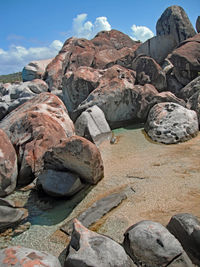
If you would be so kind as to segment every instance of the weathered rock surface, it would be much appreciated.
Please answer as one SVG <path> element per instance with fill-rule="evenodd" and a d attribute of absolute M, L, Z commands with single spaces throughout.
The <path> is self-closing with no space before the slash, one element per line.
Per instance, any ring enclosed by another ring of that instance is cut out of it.
<path fill-rule="evenodd" d="M 163 13 L 157 22 L 156 27 L 156 34 L 159 35 L 165 35 L 172 34 L 175 38 L 177 42 L 178 43 L 179 43 L 189 38 L 194 36 L 196 33 L 187 15 L 182 7 L 174 5 L 167 8 Z"/>
<path fill-rule="evenodd" d="M 95 68 L 106 68 L 114 64 L 118 63 L 124 65 L 128 64 L 129 65 L 133 58 L 132 54 L 140 44 L 134 41 L 128 36 L 116 30 L 112 30 L 108 32 L 100 32 L 96 37 L 91 40 L 72 38 L 68 39 L 64 44 L 58 55 L 57 55 L 47 67 L 46 72 L 44 76 L 45 81 L 47 82 L 51 91 L 53 90 L 62 89 L 62 79 L 65 74 L 70 71 L 75 71 L 78 67 L 83 66 Z"/>
<path fill-rule="evenodd" d="M 81 182 L 77 174 L 69 172 L 64 172 L 52 170 L 44 170 L 39 176 L 38 178 L 39 182 L 42 186 L 43 190 L 49 195 L 55 197 L 70 197 L 72 196 L 84 187 L 84 186 Z"/>
<path fill-rule="evenodd" d="M 123 200 L 127 198 L 125 192 L 121 192 L 119 193 L 115 193 L 107 196 L 99 200 L 92 204 L 92 206 L 90 207 L 85 211 L 80 214 L 77 218 L 78 221 L 84 226 L 88 228 L 89 227 L 100 219 L 106 214 L 114 208 L 118 206 Z M 73 219 L 68 222 L 63 225 L 62 225 L 60 229 L 64 232 L 69 235 L 71 235 L 73 228 Z"/>
<path fill-rule="evenodd" d="M 35 80 L 27 82 L 16 84 L 4 84 L 0 85 L 0 97 L 1 95 L 0 102 L 0 119 L 1 119 L 10 112 L 22 104 L 35 96 L 40 93 L 48 91 L 48 87 L 46 83 L 42 80 L 38 79 L 35 79 Z"/>
<path fill-rule="evenodd" d="M 13 192 L 16 186 L 17 180 L 18 171 L 17 162 L 17 156 L 14 148 L 8 137 L 4 131 L 0 129 L 0 197 L 6 196 L 7 195 Z"/>
<path fill-rule="evenodd" d="M 3 267 L 11 267 L 9 266 L 16 267 L 34 267 L 38 266 L 45 267 L 61 267 L 59 260 L 54 256 L 48 253 L 35 250 L 32 249 L 19 246 L 12 246 L 14 247 L 9 247 L 4 249 L 0 251 L 0 266 Z"/>
<path fill-rule="evenodd" d="M 167 228 L 179 241 L 188 255 L 192 261 L 192 262 L 198 266 L 200 266 L 200 249 L 199 251 L 200 243 L 200 223 L 198 219 L 194 216 L 191 214 L 185 213 L 181 213 L 183 214 L 177 214 L 173 216 L 167 226 Z"/>
<path fill-rule="evenodd" d="M 195 94 L 199 92 L 200 92 L 200 76 L 199 76 L 193 80 L 180 90 L 179 97 L 185 100 L 186 101 Z"/>
<path fill-rule="evenodd" d="M 117 65 L 107 69 L 101 79 L 99 86 L 93 91 L 90 94 L 85 101 L 82 102 L 72 115 L 75 119 L 85 110 L 90 107 L 96 105 L 104 112 L 106 119 L 111 127 L 121 126 L 126 123 L 141 120 L 145 117 L 146 108 L 153 97 L 155 95 L 158 93 L 154 86 L 147 84 L 144 86 L 134 85 L 135 80 L 133 72 L 122 67 Z"/>
<path fill-rule="evenodd" d="M 148 56 L 154 59 L 158 64 L 162 64 L 162 63 L 167 56 L 173 51 L 178 44 L 175 38 L 172 34 L 168 34 L 170 35 L 163 35 L 155 36 L 149 39 L 145 42 L 140 45 L 135 52 L 135 56 L 144 55 Z M 133 60 L 131 68 L 135 70 L 135 64 Z"/>
<path fill-rule="evenodd" d="M 182 85 L 186 85 L 195 78 L 197 77 L 198 73 L 200 70 L 200 64 L 199 60 L 200 54 L 200 34 L 196 34 L 193 38 L 190 38 L 180 44 L 178 48 L 174 50 L 169 58 L 172 63 L 174 67 L 173 71 L 177 79 Z"/>
<path fill-rule="evenodd" d="M 126 251 L 131 258 L 141 266 L 144 264 L 149 267 L 172 266 L 192 266 L 192 265 L 188 257 L 184 252 L 183 248 L 179 242 L 165 227 L 158 223 L 150 221 L 142 221 L 132 226 L 125 232 L 123 245 Z M 179 258 L 178 262 L 175 261 Z"/>
<path fill-rule="evenodd" d="M 105 118 L 103 111 L 96 105 L 90 108 L 89 108 L 81 114 L 78 118 L 75 123 L 75 127 L 76 133 L 77 135 L 82 136 L 92 141 L 97 145 L 98 145 L 104 140 L 110 140 L 112 136 L 112 133 L 110 128 Z"/>
<path fill-rule="evenodd" d="M 200 17 L 199 15 L 196 21 L 196 29 L 199 34 L 200 32 Z"/>
<path fill-rule="evenodd" d="M 161 103 L 153 106 L 149 113 L 147 121 L 145 125 L 145 130 L 150 137 L 155 141 L 167 144 L 182 142 L 190 139 L 196 135 L 199 131 L 197 114 L 193 111 L 185 108 L 175 103 L 168 102 L 164 103 Z"/>
<path fill-rule="evenodd" d="M 61 171 L 69 170 L 79 175 L 82 181 L 88 183 L 92 184 L 96 184 L 102 177 L 103 179 L 104 172 L 102 159 L 99 151 L 97 147 L 93 143 L 82 137 L 76 136 L 72 136 L 72 137 L 62 140 L 60 144 L 54 147 L 49 151 L 46 152 L 44 156 L 45 169 L 53 169 Z"/>
<path fill-rule="evenodd" d="M 35 79 L 42 79 L 45 72 L 45 70 L 47 66 L 52 60 L 53 59 L 45 59 L 47 60 L 43 60 L 33 61 L 28 64 L 23 68 L 22 73 L 22 77 L 24 82 L 29 81 L 31 81 Z"/>
<path fill-rule="evenodd" d="M 42 157 L 48 149 L 55 146 L 60 143 L 61 140 L 74 134 L 74 126 L 70 118 L 64 105 L 60 99 L 54 95 L 49 93 L 42 93 L 20 106 L 3 119 L 0 123 L 0 128 L 6 132 L 17 152 L 18 162 L 20 166 L 18 180 L 19 184 L 26 184 L 32 181 L 35 175 L 42 169 L 43 163 Z"/>
<path fill-rule="evenodd" d="M 74 222 L 74 228 L 71 240 L 69 245 L 67 249 L 67 253 L 65 263 L 66 267 L 78 266 L 93 267 L 104 267 L 108 266 L 113 267 L 130 267 L 135 265 L 124 251 L 123 247 L 111 239 L 105 236 L 96 233 L 91 231 L 86 228 L 76 219 Z"/>
<path fill-rule="evenodd" d="M 166 87 L 166 79 L 165 74 L 160 66 L 156 63 L 154 59 L 146 56 L 140 56 L 135 60 L 136 68 L 136 74 L 137 82 L 141 85 L 145 85 L 146 83 L 150 83 L 155 86 L 158 91 L 163 91 Z"/>
<path fill-rule="evenodd" d="M 80 103 L 85 100 L 88 96 L 98 85 L 103 72 L 99 70 L 94 69 L 94 68 L 82 66 L 73 72 L 68 71 L 63 78 L 62 83 L 62 87 L 64 102 L 69 112 L 71 112 L 76 108 L 77 108 Z"/>
<path fill-rule="evenodd" d="M 0 205 L 0 232 L 5 230 L 7 228 L 15 225 L 19 223 L 25 218 L 27 214 L 26 214 L 25 210 L 23 210 L 11 207 L 10 206 Z"/>

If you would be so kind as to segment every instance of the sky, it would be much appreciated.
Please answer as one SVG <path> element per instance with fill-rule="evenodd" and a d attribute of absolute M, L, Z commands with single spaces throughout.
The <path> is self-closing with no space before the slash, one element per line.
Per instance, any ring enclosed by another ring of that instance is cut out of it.
<path fill-rule="evenodd" d="M 166 8 L 172 5 L 178 5 L 183 7 L 194 27 L 198 16 L 200 15 L 200 0 L 127 0 L 0 0 L 0 75 L 21 71 L 25 65 L 34 60 L 46 59 L 55 57 L 61 48 L 65 40 L 72 36 L 90 39 L 94 37 L 99 31 L 115 29 L 123 32 L 135 40 L 139 40 L 144 41 L 152 37 L 156 34 L 156 23 L 159 18 Z"/>

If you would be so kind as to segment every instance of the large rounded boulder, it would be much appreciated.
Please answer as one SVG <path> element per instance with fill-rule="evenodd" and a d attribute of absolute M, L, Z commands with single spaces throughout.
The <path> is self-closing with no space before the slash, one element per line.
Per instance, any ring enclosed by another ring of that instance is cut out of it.
<path fill-rule="evenodd" d="M 64 171 L 68 170 L 74 172 L 79 175 L 82 181 L 91 184 L 95 184 L 103 177 L 104 173 L 103 163 L 100 152 L 97 147 L 93 143 L 86 139 L 82 137 L 76 136 L 72 136 L 61 141 L 57 146 L 53 147 L 45 153 L 44 158 L 44 169 L 52 169 L 60 171 Z"/>
<path fill-rule="evenodd" d="M 128 255 L 137 263 L 141 266 L 155 267 L 168 266 L 182 266 L 187 267 L 192 266 L 191 262 L 178 240 L 163 226 L 159 223 L 150 221 L 142 221 L 132 226 L 125 232 L 123 245 Z"/>
<path fill-rule="evenodd" d="M 188 140 L 197 135 L 198 131 L 199 131 L 198 120 L 196 112 L 185 108 L 175 103 L 167 102 L 163 102 L 165 103 L 160 103 L 153 106 L 148 115 L 147 121 L 145 125 L 145 130 L 150 137 L 155 141 L 167 144 L 182 142 Z"/>
<path fill-rule="evenodd" d="M 43 162 L 42 157 L 48 149 L 60 143 L 62 139 L 72 136 L 74 133 L 74 127 L 73 123 L 69 117 L 66 108 L 60 99 L 55 95 L 48 93 L 42 93 L 20 106 L 3 119 L 0 123 L 0 128 L 6 132 L 17 152 L 19 168 L 18 182 L 21 184 L 26 184 L 32 181 L 35 175 L 39 173 L 43 166 Z"/>

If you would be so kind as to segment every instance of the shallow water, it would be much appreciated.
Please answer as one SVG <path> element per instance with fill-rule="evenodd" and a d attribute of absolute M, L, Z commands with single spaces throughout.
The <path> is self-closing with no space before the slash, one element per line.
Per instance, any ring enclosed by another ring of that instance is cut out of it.
<path fill-rule="evenodd" d="M 187 212 L 192 213 L 200 218 L 200 211 L 199 207 L 200 201 L 200 135 L 185 143 L 174 145 L 166 145 L 153 142 L 145 135 L 143 130 L 142 125 L 132 127 L 122 128 L 113 131 L 116 137 L 116 143 L 112 145 L 106 141 L 100 145 L 100 149 L 104 163 L 105 173 L 105 177 L 94 187 L 88 188 L 87 192 L 79 193 L 73 198 L 69 200 L 53 200 L 47 197 L 39 197 L 35 191 L 27 193 L 16 193 L 8 198 L 16 197 L 26 202 L 26 206 L 29 210 L 29 220 L 32 225 L 29 230 L 13 238 L 9 243 L 47 251 L 57 256 L 61 253 L 66 246 L 66 241 L 59 236 L 56 238 L 55 231 L 65 222 L 76 216 L 88 207 L 95 201 L 113 192 L 121 191 L 125 187 L 129 187 L 132 191 L 128 199 L 101 220 L 92 229 L 107 235 L 120 242 L 123 240 L 123 234 L 129 226 L 141 220 L 147 219 L 157 221 L 165 225 L 174 214 L 181 212 Z"/>

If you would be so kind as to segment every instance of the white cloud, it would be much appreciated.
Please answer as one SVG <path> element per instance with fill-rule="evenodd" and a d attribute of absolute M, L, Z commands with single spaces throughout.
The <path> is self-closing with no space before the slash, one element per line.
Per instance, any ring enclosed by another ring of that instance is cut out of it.
<path fill-rule="evenodd" d="M 106 17 L 97 17 L 94 23 L 93 23 L 90 21 L 86 21 L 87 19 L 87 14 L 80 14 L 75 18 L 73 20 L 73 34 L 75 37 L 82 38 L 90 39 L 94 37 L 97 33 L 104 30 L 107 31 L 111 30 L 111 26 L 108 21 Z"/>
<path fill-rule="evenodd" d="M 134 40 L 139 40 L 143 42 L 144 42 L 149 39 L 153 37 L 154 35 L 154 34 L 148 27 L 144 26 L 136 26 L 135 24 L 131 26 L 132 33 L 130 37 Z"/>
<path fill-rule="evenodd" d="M 26 48 L 22 46 L 11 45 L 8 50 L 4 50 L 0 48 L 0 75 L 5 74 L 21 71 L 22 71 L 23 67 L 31 61 L 51 58 L 57 55 L 57 54 L 62 47 L 62 42 L 58 40 L 54 40 L 49 46 L 45 47 L 34 47 Z"/>

